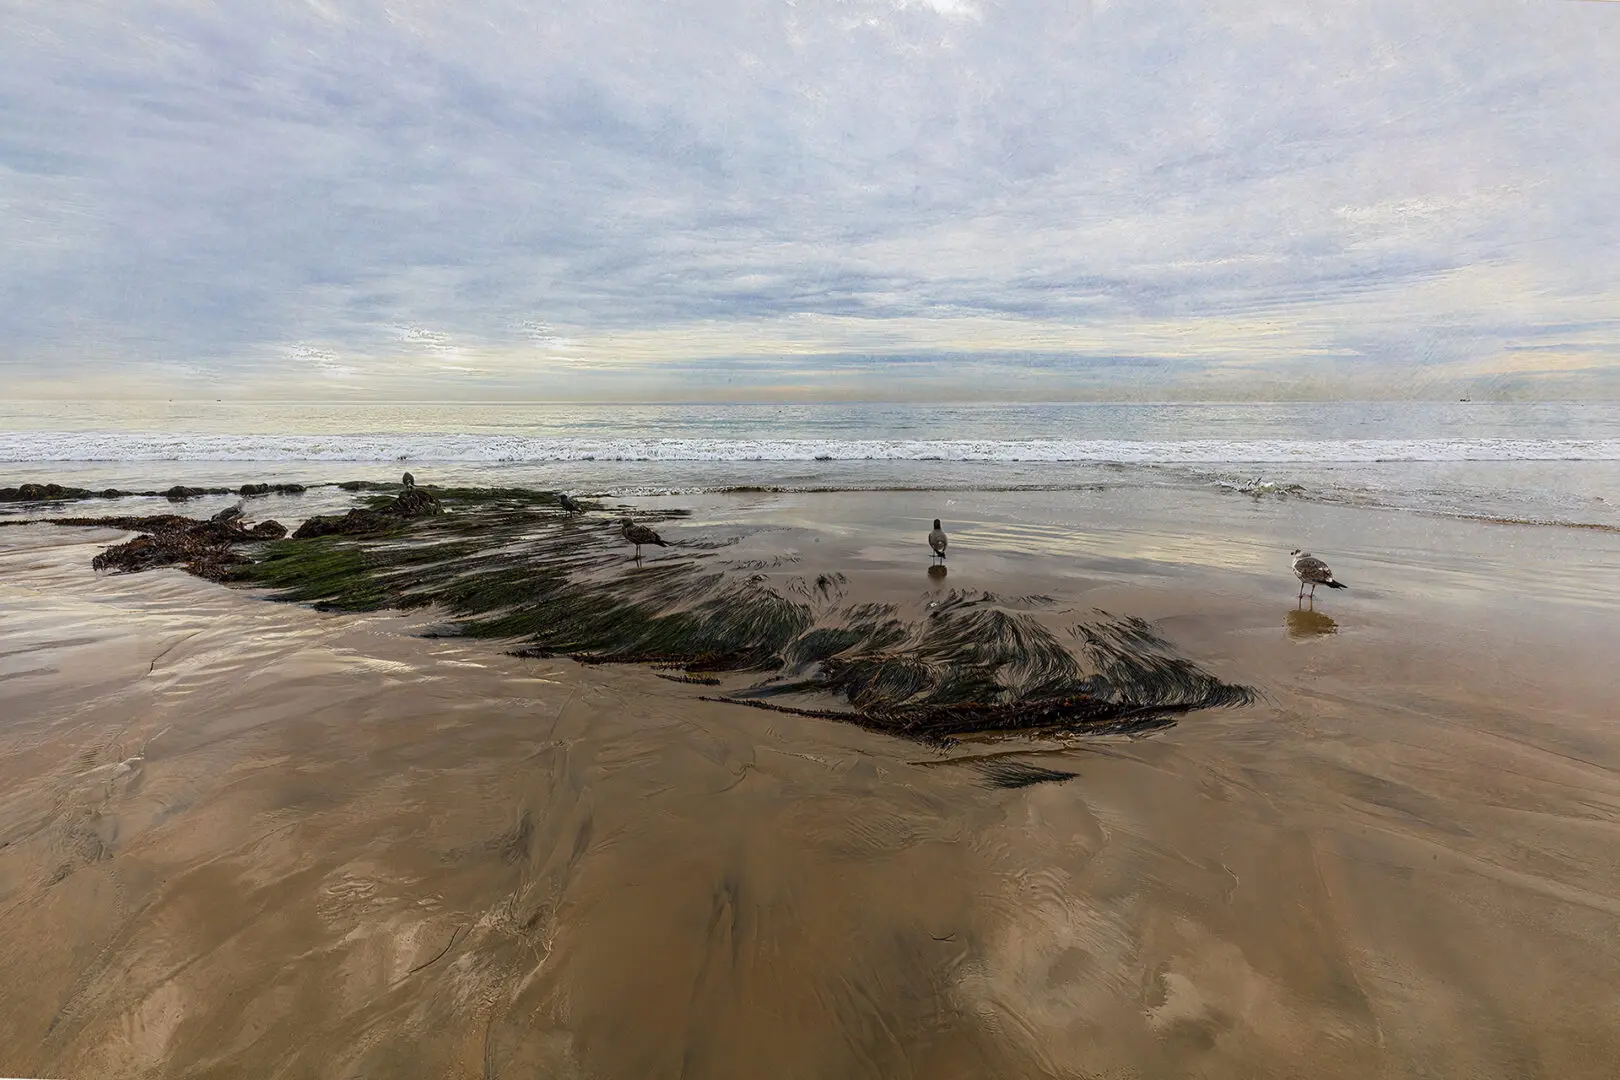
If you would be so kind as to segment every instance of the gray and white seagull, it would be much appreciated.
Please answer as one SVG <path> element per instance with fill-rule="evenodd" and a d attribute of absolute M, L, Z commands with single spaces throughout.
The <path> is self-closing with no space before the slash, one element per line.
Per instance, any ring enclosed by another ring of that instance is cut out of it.
<path fill-rule="evenodd" d="M 940 519 L 934 519 L 932 531 L 928 534 L 928 543 L 935 556 L 941 560 L 945 560 L 948 543 L 948 537 L 942 528 Z"/>
<path fill-rule="evenodd" d="M 1301 582 L 1300 599 L 1304 598 L 1306 585 L 1310 586 L 1313 600 L 1315 588 L 1320 585 L 1335 589 L 1344 589 L 1348 586 L 1335 580 L 1332 570 L 1326 563 L 1307 552 L 1296 549 L 1291 552 L 1293 571 Z"/>

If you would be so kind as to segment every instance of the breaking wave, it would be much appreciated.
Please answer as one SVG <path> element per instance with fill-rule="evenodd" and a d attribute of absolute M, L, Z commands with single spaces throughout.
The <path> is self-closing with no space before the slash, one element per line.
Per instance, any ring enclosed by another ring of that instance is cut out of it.
<path fill-rule="evenodd" d="M 79 432 L 0 432 L 0 462 L 421 462 L 503 464 L 592 461 L 739 462 L 914 461 L 1165 464 L 1620 460 L 1620 439 L 1475 438 L 1427 439 L 1209 439 L 1142 441 L 1104 439 L 956 440 L 851 440 L 696 438 L 597 438 L 435 434 L 337 435 L 216 435 Z"/>

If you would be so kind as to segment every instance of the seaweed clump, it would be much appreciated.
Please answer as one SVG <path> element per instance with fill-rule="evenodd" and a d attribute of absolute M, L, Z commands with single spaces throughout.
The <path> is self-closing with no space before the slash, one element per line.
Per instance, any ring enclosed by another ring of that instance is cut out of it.
<path fill-rule="evenodd" d="M 127 573 L 180 564 L 191 573 L 215 581 L 225 580 L 231 567 L 247 562 L 246 556 L 236 550 L 236 545 L 280 539 L 286 535 L 286 528 L 273 520 L 260 522 L 248 529 L 234 519 L 201 521 L 177 515 L 159 515 L 154 517 L 92 519 L 88 522 L 142 530 L 142 535 L 107 549 L 92 559 L 93 569 Z M 76 524 L 82 521 L 70 519 L 63 523 Z"/>

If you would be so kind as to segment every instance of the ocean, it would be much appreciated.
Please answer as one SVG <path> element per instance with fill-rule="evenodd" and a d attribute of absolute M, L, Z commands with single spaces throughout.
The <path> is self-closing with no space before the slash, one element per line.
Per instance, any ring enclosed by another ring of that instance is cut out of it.
<path fill-rule="evenodd" d="M 95 402 L 0 403 L 0 485 L 45 479 L 88 486 L 388 479 L 407 466 L 426 482 L 537 485 L 602 497 L 754 490 L 1055 490 L 1126 486 L 1199 486 L 1254 498 L 1300 499 L 1459 516 L 1565 525 L 1620 526 L 1620 403 L 1598 403 L 912 404 L 676 404 Z"/>

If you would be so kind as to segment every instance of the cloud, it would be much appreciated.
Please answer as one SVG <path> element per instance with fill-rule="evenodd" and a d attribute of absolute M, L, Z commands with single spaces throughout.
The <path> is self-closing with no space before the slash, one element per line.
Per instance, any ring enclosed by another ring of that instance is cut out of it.
<path fill-rule="evenodd" d="M 419 0 L 286 0 L 245 9 L 189 0 L 62 3 L 4 0 L 0 104 L 0 378 L 16 392 L 64 394 L 113 385 L 161 394 L 191 385 L 371 395 L 553 393 L 563 376 L 593 387 L 675 394 L 743 384 L 751 394 L 916 388 L 893 358 L 928 357 L 929 393 L 979 395 L 985 370 L 1041 394 L 1197 392 L 1208 385 L 1424 388 L 1471 371 L 1535 373 L 1537 343 L 1559 343 L 1565 372 L 1613 365 L 1620 220 L 1609 179 L 1620 154 L 1620 9 L 1585 4 L 1115 3 L 840 0 L 438 4 Z"/>

